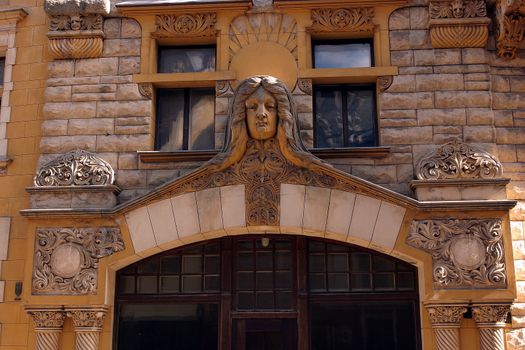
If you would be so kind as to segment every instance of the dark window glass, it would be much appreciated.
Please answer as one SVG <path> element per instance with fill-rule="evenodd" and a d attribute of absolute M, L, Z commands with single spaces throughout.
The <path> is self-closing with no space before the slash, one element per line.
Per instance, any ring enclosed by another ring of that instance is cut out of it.
<path fill-rule="evenodd" d="M 172 73 L 195 72 L 215 71 L 215 47 L 211 46 L 195 46 L 191 47 L 159 47 L 159 58 L 158 73 Z"/>
<path fill-rule="evenodd" d="M 214 140 L 215 136 L 214 127 L 214 99 L 215 97 L 213 89 L 158 89 L 157 94 L 156 146 L 156 150 L 165 151 L 190 150 L 197 150 L 214 149 Z"/>
<path fill-rule="evenodd" d="M 147 350 L 151 349 L 160 350 L 202 350 L 217 349 L 218 339 L 218 312 L 219 308 L 217 304 L 172 304 L 164 302 L 155 304 L 125 304 L 120 306 L 118 329 L 118 348 L 129 350 Z"/>
<path fill-rule="evenodd" d="M 418 349 L 416 333 L 415 311 L 414 302 L 399 302 L 366 302 L 355 304 L 326 303 L 322 304 L 315 303 L 311 305 L 310 319 L 311 325 L 311 350 L 338 350 L 342 349 L 363 350 L 413 350 Z"/>
<path fill-rule="evenodd" d="M 372 45 L 371 41 L 364 41 L 360 42 L 354 41 L 317 41 L 313 43 L 314 64 L 314 68 L 341 68 L 364 67 L 370 67 L 373 65 L 372 52 Z"/>
<path fill-rule="evenodd" d="M 375 105 L 375 91 L 374 86 L 337 85 L 339 86 L 319 86 L 315 87 L 314 118 L 315 127 L 314 131 L 315 147 L 320 148 L 326 148 L 370 146 L 375 146 L 377 143 Z"/>
<path fill-rule="evenodd" d="M 3 57 L 1 58 L 0 59 L 0 85 L 2 85 L 4 84 L 4 80 L 5 64 L 5 58 Z"/>

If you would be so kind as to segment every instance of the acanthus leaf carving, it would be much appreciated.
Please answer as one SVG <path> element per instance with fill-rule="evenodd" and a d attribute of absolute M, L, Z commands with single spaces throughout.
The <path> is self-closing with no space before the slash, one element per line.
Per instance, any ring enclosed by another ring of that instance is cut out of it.
<path fill-rule="evenodd" d="M 374 25 L 373 21 L 374 13 L 374 9 L 370 7 L 364 7 L 360 8 L 344 8 L 332 9 L 328 8 L 324 9 L 323 8 L 313 9 L 311 13 L 312 23 L 310 30 L 312 32 L 331 32 L 336 31 L 359 32 L 365 31 L 370 32 L 374 30 Z"/>
<path fill-rule="evenodd" d="M 27 309 L 28 314 L 31 316 L 35 323 L 37 329 L 62 329 L 66 317 L 66 313 L 64 310 L 50 309 Z"/>
<path fill-rule="evenodd" d="M 421 180 L 462 179 L 484 179 L 501 177 L 502 173 L 502 164 L 493 156 L 489 153 L 468 144 L 459 142 L 456 140 L 447 143 L 426 155 L 419 161 L 416 167 L 417 178 Z"/>
<path fill-rule="evenodd" d="M 99 14 L 87 14 L 79 15 L 61 15 L 51 16 L 50 25 L 50 31 L 84 31 L 103 30 L 103 16 Z"/>
<path fill-rule="evenodd" d="M 508 314 L 511 310 L 511 304 L 488 304 L 484 305 L 473 305 L 473 315 L 476 323 L 505 323 Z"/>
<path fill-rule="evenodd" d="M 407 240 L 407 244 L 426 251 L 432 255 L 434 284 L 436 288 L 504 288 L 506 284 L 506 269 L 504 259 L 504 252 L 500 219 L 461 220 L 457 219 L 437 219 L 435 220 L 416 220 L 412 223 Z"/>
<path fill-rule="evenodd" d="M 430 19 L 451 18 L 466 18 L 487 17 L 487 12 L 485 0 L 444 0 L 438 0 L 434 1 L 430 1 L 429 6 Z"/>
<path fill-rule="evenodd" d="M 72 318 L 73 324 L 76 329 L 88 329 L 97 331 L 102 329 L 103 324 L 107 311 L 107 307 L 104 306 L 100 307 L 82 308 L 83 307 L 75 308 L 67 308 L 67 316 Z"/>
<path fill-rule="evenodd" d="M 96 292 L 99 259 L 124 249 L 124 244 L 121 238 L 119 229 L 110 227 L 101 227 L 97 228 L 37 228 L 36 237 L 33 278 L 33 293 L 50 295 L 69 294 L 73 295 L 84 294 L 92 294 Z"/>
<path fill-rule="evenodd" d="M 144 97 L 145 97 L 148 99 L 152 99 L 153 97 L 153 84 L 151 83 L 139 83 L 138 86 L 139 93 Z"/>
<path fill-rule="evenodd" d="M 73 186 L 96 185 L 112 185 L 115 179 L 114 171 L 109 163 L 89 152 L 82 150 L 76 150 L 67 153 L 57 158 L 42 166 L 38 171 L 34 179 L 34 183 L 36 187 L 49 186 Z"/>
<path fill-rule="evenodd" d="M 212 37 L 216 35 L 215 25 L 217 20 L 216 13 L 209 12 L 205 13 L 182 14 L 178 15 L 156 15 L 156 29 L 153 34 L 157 37 Z"/>
<path fill-rule="evenodd" d="M 429 314 L 430 320 L 433 326 L 446 324 L 450 324 L 459 326 L 460 321 L 463 317 L 463 314 L 467 312 L 467 309 L 465 305 L 455 305 L 451 304 L 449 305 L 441 304 L 436 305 L 427 305 L 426 308 Z"/>
<path fill-rule="evenodd" d="M 497 55 L 505 60 L 511 60 L 517 57 L 518 48 L 523 41 L 525 33 L 525 0 L 519 0 L 512 1 L 502 0 L 498 0 L 496 3 L 496 17 L 495 34 L 497 51 Z"/>

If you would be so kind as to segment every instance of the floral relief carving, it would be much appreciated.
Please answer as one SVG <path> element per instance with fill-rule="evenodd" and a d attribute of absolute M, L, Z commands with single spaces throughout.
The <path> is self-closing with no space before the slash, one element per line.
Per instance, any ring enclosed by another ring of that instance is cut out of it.
<path fill-rule="evenodd" d="M 231 84 L 229 80 L 223 80 L 219 81 L 216 81 L 215 92 L 216 90 L 216 97 L 228 96 L 232 96 L 233 94 L 233 90 L 231 86 Z"/>
<path fill-rule="evenodd" d="M 473 220 L 442 219 L 443 220 L 415 220 L 412 224 L 407 239 L 407 243 L 412 246 L 427 251 L 432 255 L 433 263 L 433 275 L 435 288 L 504 288 L 506 284 L 506 275 L 504 259 L 504 252 L 500 219 Z"/>
<path fill-rule="evenodd" d="M 198 36 L 203 37 L 212 37 L 216 35 L 215 25 L 217 20 L 216 17 L 216 13 L 208 13 L 198 13 L 174 15 L 156 15 L 156 29 L 153 34 L 157 37 L 194 37 Z"/>
<path fill-rule="evenodd" d="M 89 152 L 82 150 L 76 150 L 67 153 L 57 158 L 42 166 L 38 171 L 34 179 L 34 185 L 38 187 L 47 186 L 72 186 L 95 185 L 112 185 L 115 179 L 114 171 L 109 163 Z"/>
<path fill-rule="evenodd" d="M 350 32 L 373 31 L 374 27 L 373 19 L 374 15 L 374 9 L 370 7 L 365 7 L 361 8 L 357 8 L 320 9 L 313 9 L 311 13 L 312 23 L 310 30 L 315 32 L 349 31 Z"/>
<path fill-rule="evenodd" d="M 377 79 L 377 90 L 380 92 L 384 92 L 392 85 L 393 81 L 393 76 L 379 76 Z"/>
<path fill-rule="evenodd" d="M 34 294 L 60 295 L 67 294 L 73 295 L 86 294 L 95 294 L 97 287 L 97 272 L 99 259 L 124 249 L 124 245 L 118 228 L 105 227 L 97 228 L 38 228 L 36 232 L 35 254 L 32 285 Z"/>
<path fill-rule="evenodd" d="M 71 308 L 67 310 L 67 316 L 71 318 L 76 329 L 77 328 L 89 328 L 100 329 L 102 328 L 104 319 L 107 312 L 107 308 L 103 307 L 95 308 L 77 309 L 71 309 Z"/>
<path fill-rule="evenodd" d="M 50 23 L 50 31 L 67 31 L 71 30 L 75 31 L 86 30 L 103 30 L 103 16 L 99 14 L 88 14 L 86 15 L 70 15 L 72 16 L 63 15 L 51 16 Z"/>
<path fill-rule="evenodd" d="M 297 86 L 301 92 L 302 91 L 305 94 L 311 96 L 312 94 L 312 80 L 310 79 L 298 79 L 297 82 Z"/>
<path fill-rule="evenodd" d="M 487 152 L 470 145 L 456 141 L 451 141 L 441 146 L 434 151 L 429 153 L 420 160 L 416 167 L 417 178 L 421 180 L 462 179 L 478 179 L 497 178 L 502 176 L 502 164 L 493 156 Z"/>
<path fill-rule="evenodd" d="M 426 306 L 432 325 L 451 324 L 455 324 L 459 325 L 459 323 L 463 317 L 463 314 L 467 312 L 467 308 L 463 305 L 429 305 Z"/>
<path fill-rule="evenodd" d="M 441 18 L 463 18 L 486 17 L 487 13 L 486 4 L 484 0 L 471 0 L 469 1 L 457 0 L 451 1 L 430 1 L 429 6 L 430 18 L 434 19 Z"/>
<path fill-rule="evenodd" d="M 66 313 L 64 310 L 34 309 L 28 309 L 27 311 L 34 321 L 37 328 L 48 329 L 62 329 L 66 317 Z"/>
<path fill-rule="evenodd" d="M 498 0 L 496 3 L 496 16 L 495 35 L 496 39 L 497 55 L 506 60 L 516 59 L 518 48 L 522 43 L 525 32 L 525 0 L 513 0 L 509 1 L 505 0 Z"/>
<path fill-rule="evenodd" d="M 152 99 L 153 97 L 153 84 L 149 83 L 139 83 L 138 86 L 139 93 L 144 97 L 145 97 L 148 99 Z"/>
<path fill-rule="evenodd" d="M 511 304 L 494 304 L 492 305 L 488 304 L 486 305 L 477 305 L 473 306 L 473 315 L 476 323 L 505 323 L 508 314 L 511 310 Z"/>

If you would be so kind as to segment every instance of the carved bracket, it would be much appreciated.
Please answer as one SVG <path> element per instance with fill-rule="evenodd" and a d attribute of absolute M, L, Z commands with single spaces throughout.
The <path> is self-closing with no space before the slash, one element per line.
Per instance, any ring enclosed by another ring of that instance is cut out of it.
<path fill-rule="evenodd" d="M 377 84 L 376 82 L 377 90 L 377 91 L 381 93 L 386 91 L 392 85 L 393 81 L 393 76 L 379 76 L 377 79 Z"/>
<path fill-rule="evenodd" d="M 324 9 L 320 8 L 312 10 L 311 14 L 312 24 L 309 29 L 311 33 L 328 32 L 373 32 L 374 28 L 373 18 L 374 16 L 374 9 L 370 7 L 365 7 L 361 8 L 344 8 L 332 9 L 328 8 Z"/>
<path fill-rule="evenodd" d="M 498 56 L 506 60 L 511 60 L 517 57 L 517 53 L 518 47 L 522 44 L 525 31 L 525 0 L 498 0 L 496 3 L 495 32 L 497 51 Z"/>
<path fill-rule="evenodd" d="M 118 228 L 106 227 L 97 228 L 37 228 L 35 250 L 32 287 L 33 294 L 42 295 L 72 295 L 95 294 L 97 289 L 98 267 L 99 259 L 124 249 L 124 245 Z"/>
<path fill-rule="evenodd" d="M 148 99 L 152 99 L 153 97 L 153 84 L 151 83 L 139 83 L 138 86 L 139 93 L 144 97 Z"/>
<path fill-rule="evenodd" d="M 156 37 L 214 37 L 217 32 L 215 28 L 216 20 L 216 13 L 208 13 L 198 13 L 174 15 L 156 15 L 156 30 L 152 34 Z"/>
<path fill-rule="evenodd" d="M 431 40 L 433 48 L 485 47 L 488 39 L 488 26 L 490 21 L 487 15 L 486 2 L 482 0 L 437 0 L 429 2 L 429 7 L 430 19 L 429 23 Z"/>
<path fill-rule="evenodd" d="M 497 219 L 469 220 L 443 219 L 441 220 L 417 220 L 413 221 L 407 240 L 407 244 L 426 251 L 432 254 L 434 287 L 438 289 L 463 288 L 506 288 L 506 275 L 504 259 L 504 252 L 501 228 L 501 220 Z"/>

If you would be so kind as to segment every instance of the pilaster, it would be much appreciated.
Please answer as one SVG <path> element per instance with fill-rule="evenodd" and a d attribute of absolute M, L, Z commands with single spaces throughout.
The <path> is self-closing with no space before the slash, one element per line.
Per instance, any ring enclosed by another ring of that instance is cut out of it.
<path fill-rule="evenodd" d="M 436 350 L 460 350 L 459 334 L 460 322 L 464 314 L 467 310 L 466 305 L 460 304 L 428 304 L 426 306 L 432 326 L 435 338 L 435 346 Z"/>
<path fill-rule="evenodd" d="M 62 332 L 66 314 L 65 310 L 60 308 L 51 308 L 44 307 L 38 308 L 25 309 L 35 322 L 36 342 L 35 350 L 59 350 L 59 344 L 60 336 Z"/>
<path fill-rule="evenodd" d="M 508 304 L 480 304 L 473 306 L 473 314 L 480 333 L 480 350 L 505 350 L 505 335 L 504 333 L 505 321 L 512 305 Z"/>

